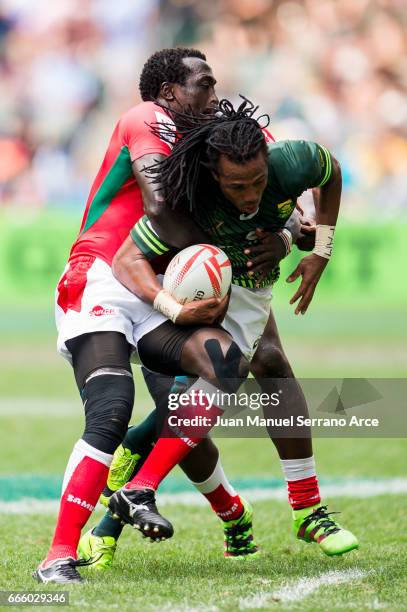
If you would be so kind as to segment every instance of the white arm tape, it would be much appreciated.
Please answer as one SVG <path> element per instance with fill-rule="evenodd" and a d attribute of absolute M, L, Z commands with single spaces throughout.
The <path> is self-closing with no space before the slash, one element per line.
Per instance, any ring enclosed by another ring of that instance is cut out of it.
<path fill-rule="evenodd" d="M 174 323 L 175 323 L 178 316 L 181 311 L 183 306 L 179 303 L 165 290 L 161 290 L 156 296 L 154 300 L 153 305 L 154 309 L 160 312 Z"/>
<path fill-rule="evenodd" d="M 312 252 L 326 259 L 330 259 L 333 249 L 333 243 L 335 228 L 335 226 L 323 225 L 317 225 L 316 228 L 315 242 L 315 246 Z"/>

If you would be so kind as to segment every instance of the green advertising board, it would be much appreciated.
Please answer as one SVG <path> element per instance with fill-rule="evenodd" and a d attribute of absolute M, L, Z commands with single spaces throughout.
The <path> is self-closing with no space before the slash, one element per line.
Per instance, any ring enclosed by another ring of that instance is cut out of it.
<path fill-rule="evenodd" d="M 341 223 L 336 232 L 334 255 L 326 270 L 318 288 L 318 301 L 337 304 L 374 302 L 381 305 L 392 304 L 401 305 L 407 303 L 404 267 L 407 260 L 406 226 L 393 224 L 383 225 L 349 224 Z M 3 215 L 0 219 L 0 283 L 3 308 L 26 304 L 39 305 L 51 303 L 56 283 L 66 263 L 71 245 L 78 231 L 79 219 L 75 220 L 72 216 L 45 212 L 31 217 L 26 214 L 9 216 Z M 285 300 L 293 294 L 296 284 L 288 285 L 284 280 L 304 254 L 295 249 L 289 258 L 283 263 L 281 277 L 275 288 L 275 294 Z"/>

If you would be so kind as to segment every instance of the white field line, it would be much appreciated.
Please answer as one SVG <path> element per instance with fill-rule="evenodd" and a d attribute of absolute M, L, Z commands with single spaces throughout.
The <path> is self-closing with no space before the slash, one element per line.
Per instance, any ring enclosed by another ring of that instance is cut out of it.
<path fill-rule="evenodd" d="M 354 480 L 349 483 L 328 484 L 321 487 L 323 498 L 335 498 L 339 497 L 358 498 L 367 498 L 382 495 L 395 495 L 407 493 L 407 478 L 397 478 L 393 479 L 371 481 L 367 480 Z M 0 513 L 19 514 L 33 514 L 56 513 L 58 506 L 58 500 L 41 500 L 34 498 L 26 498 L 15 501 L 0 501 Z M 197 492 L 182 492 L 178 493 L 158 493 L 158 502 L 160 506 L 177 505 L 182 505 L 194 507 L 208 505 L 206 499 Z M 252 502 L 268 500 L 283 501 L 287 499 L 285 487 L 279 488 L 267 488 L 239 489 L 241 494 Z"/>
<path fill-rule="evenodd" d="M 319 589 L 324 586 L 335 586 L 340 584 L 347 583 L 365 578 L 368 574 L 367 572 L 355 569 L 351 569 L 343 571 L 331 571 L 315 577 L 304 577 L 286 584 L 274 591 L 259 591 L 258 593 L 239 599 L 239 610 L 268 608 L 271 603 L 291 603 L 301 601 Z"/>
<path fill-rule="evenodd" d="M 2 398 L 0 401 L 0 416 L 52 416 L 52 418 L 65 417 L 70 417 L 74 418 L 81 417 L 83 413 L 83 408 L 78 394 L 78 399 L 69 400 L 65 400 L 46 398 Z"/>
<path fill-rule="evenodd" d="M 40 416 L 48 416 L 54 418 L 83 418 L 83 407 L 78 393 L 77 398 L 68 399 L 46 398 L 24 398 L 4 397 L 0 399 L 0 417 L 31 416 L 35 417 Z M 152 407 L 147 402 L 136 399 L 134 414 L 138 419 L 148 415 Z"/>

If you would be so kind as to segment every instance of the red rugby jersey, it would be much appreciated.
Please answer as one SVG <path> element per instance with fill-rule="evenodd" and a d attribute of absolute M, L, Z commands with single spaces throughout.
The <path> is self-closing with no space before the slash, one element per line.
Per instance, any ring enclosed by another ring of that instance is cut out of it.
<path fill-rule="evenodd" d="M 69 261 L 81 255 L 98 257 L 110 265 L 116 252 L 127 237 L 133 226 L 144 214 L 141 190 L 133 174 L 132 162 L 147 154 L 169 155 L 171 146 L 157 135 L 152 133 L 151 126 L 157 122 L 174 124 L 161 107 L 152 102 L 142 102 L 125 113 L 117 123 L 101 166 L 90 190 L 79 234 L 71 249 Z M 265 128 L 263 131 L 267 142 L 275 139 Z"/>
<path fill-rule="evenodd" d="M 125 113 L 117 123 L 101 166 L 90 190 L 79 234 L 70 252 L 70 260 L 82 255 L 99 257 L 110 265 L 117 250 L 128 236 L 132 227 L 144 213 L 141 191 L 132 171 L 132 162 L 147 154 L 169 155 L 170 145 L 151 132 L 150 126 L 158 122 L 173 123 L 160 106 L 152 102 L 142 102 Z"/>

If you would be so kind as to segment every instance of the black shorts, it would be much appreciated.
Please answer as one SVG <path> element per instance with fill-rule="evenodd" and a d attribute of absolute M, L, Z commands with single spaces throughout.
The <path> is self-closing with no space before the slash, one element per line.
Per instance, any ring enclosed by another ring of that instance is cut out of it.
<path fill-rule="evenodd" d="M 145 335 L 138 341 L 137 348 L 139 356 L 144 366 L 152 371 L 171 376 L 191 374 L 181 369 L 181 359 L 183 348 L 186 342 L 194 333 L 203 329 L 220 329 L 224 331 L 220 325 L 204 326 L 200 325 L 188 326 L 182 326 L 176 325 L 169 320 L 167 320 L 155 329 Z"/>

